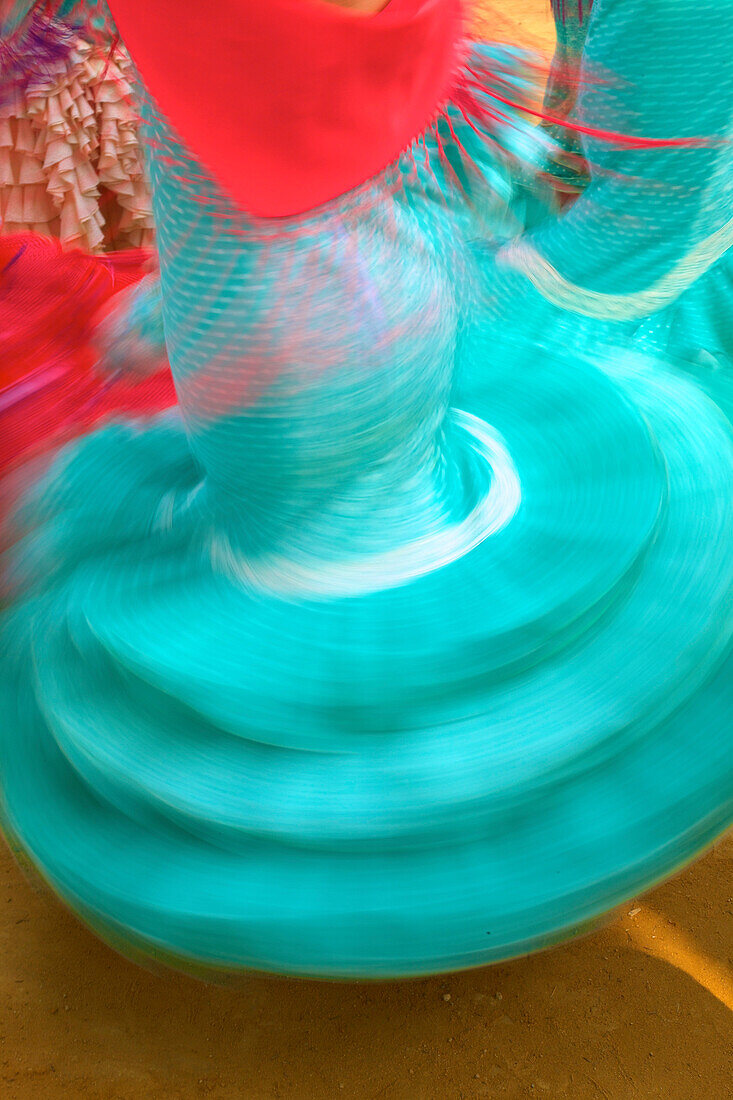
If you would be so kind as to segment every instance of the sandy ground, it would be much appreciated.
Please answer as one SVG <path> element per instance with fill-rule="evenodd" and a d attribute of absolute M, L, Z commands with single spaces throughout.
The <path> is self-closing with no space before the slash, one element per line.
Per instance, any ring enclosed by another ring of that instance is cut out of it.
<path fill-rule="evenodd" d="M 541 1100 L 724 1100 L 733 1094 L 733 840 L 728 838 L 697 864 L 644 899 L 628 905 L 609 927 L 586 939 L 528 959 L 452 977 L 386 985 L 330 984 L 247 978 L 228 988 L 209 986 L 173 973 L 151 973 L 117 956 L 76 922 L 53 898 L 27 884 L 6 849 L 0 852 L 0 1096 L 6 1100 L 181 1100 L 210 1097 L 225 1100 L 472 1100 L 479 1097 Z M 507 0 L 506 8 L 526 41 L 549 47 L 552 37 L 544 0 Z"/>
<path fill-rule="evenodd" d="M 444 978 L 388 984 L 332 984 L 243 977 L 231 988 L 209 986 L 170 972 L 149 972 L 117 956 L 88 932 L 51 897 L 28 886 L 5 850 L 0 859 L 0 1092 L 4 1100 L 330 1100 L 471 1100 L 485 1098 L 568 1100 L 724 1100 L 733 1094 L 733 837 L 683 874 L 638 902 L 630 903 L 609 927 L 579 942 L 516 962 Z"/>

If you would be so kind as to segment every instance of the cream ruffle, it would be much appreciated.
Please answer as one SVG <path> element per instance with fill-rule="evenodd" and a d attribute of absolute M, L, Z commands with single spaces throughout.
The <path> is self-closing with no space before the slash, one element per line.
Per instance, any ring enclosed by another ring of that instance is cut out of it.
<path fill-rule="evenodd" d="M 0 107 L 0 232 L 34 231 L 58 237 L 66 248 L 80 247 L 94 252 L 109 248 L 150 246 L 154 238 L 151 199 L 144 172 L 137 117 L 132 104 L 129 59 L 120 48 L 110 52 L 78 40 L 68 58 L 58 61 L 55 71 Z"/>

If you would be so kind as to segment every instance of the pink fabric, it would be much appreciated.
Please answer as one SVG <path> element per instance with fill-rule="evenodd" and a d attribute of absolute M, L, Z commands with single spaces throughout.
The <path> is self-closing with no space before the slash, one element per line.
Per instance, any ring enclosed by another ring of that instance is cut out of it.
<path fill-rule="evenodd" d="M 219 0 L 214 4 L 181 4 L 180 0 L 110 0 L 109 6 L 120 33 L 151 95 L 190 152 L 207 168 L 234 202 L 255 216 L 276 217 L 297 214 L 316 207 L 364 182 L 387 166 L 425 128 L 446 95 L 454 72 L 463 25 L 462 0 L 392 0 L 375 15 L 359 14 L 319 0 Z"/>

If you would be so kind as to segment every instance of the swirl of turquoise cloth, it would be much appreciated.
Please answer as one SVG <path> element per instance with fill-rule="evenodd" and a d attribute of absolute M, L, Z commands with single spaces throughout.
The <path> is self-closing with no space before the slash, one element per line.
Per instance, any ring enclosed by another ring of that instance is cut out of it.
<path fill-rule="evenodd" d="M 153 110 L 153 176 L 166 336 L 180 409 L 152 423 L 113 423 L 66 449 L 21 506 L 22 537 L 8 559 L 17 595 L 2 619 L 2 798 L 6 831 L 63 898 L 105 936 L 176 961 L 327 977 L 398 977 L 470 967 L 532 950 L 571 934 L 691 859 L 733 820 L 731 632 L 733 435 L 724 392 L 601 321 L 573 316 L 495 258 L 519 230 L 557 217 L 540 184 L 513 174 L 507 155 L 458 123 L 409 153 L 400 188 L 387 175 L 310 218 L 270 227 L 233 210 L 222 220 L 220 195 Z M 516 121 L 506 134 L 507 151 L 542 160 L 542 138 Z M 507 279 L 513 279 L 515 313 L 496 311 Z M 472 173 L 451 189 L 472 140 Z"/>

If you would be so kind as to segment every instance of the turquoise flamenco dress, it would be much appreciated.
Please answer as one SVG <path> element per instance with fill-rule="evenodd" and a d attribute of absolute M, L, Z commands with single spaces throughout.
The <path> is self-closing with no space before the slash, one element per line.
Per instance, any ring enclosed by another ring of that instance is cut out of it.
<path fill-rule="evenodd" d="M 546 127 L 558 141 L 551 151 L 552 169 L 580 197 L 566 217 L 546 221 L 539 232 L 526 235 L 513 251 L 513 263 L 529 276 L 544 299 L 567 310 L 584 324 L 610 326 L 609 339 L 619 341 L 624 332 L 646 351 L 655 350 L 694 370 L 705 385 L 727 386 L 733 361 L 733 78 L 728 60 L 733 43 L 733 4 L 728 0 L 673 0 L 644 4 L 618 0 L 552 0 L 559 42 L 544 107 L 557 123 Z M 635 135 L 689 139 L 689 146 L 656 151 L 614 147 L 593 136 L 595 130 L 611 127 Z M 561 123 L 570 117 L 575 126 L 564 128 Z"/>
<path fill-rule="evenodd" d="M 160 259 L 163 319 L 179 407 L 162 417 L 111 423 L 64 449 L 45 478 L 24 493 L 6 566 L 15 596 L 2 614 L 2 814 L 10 840 L 75 911 L 116 945 L 183 965 L 341 978 L 391 978 L 468 968 L 525 953 L 570 936 L 691 860 L 733 822 L 732 634 L 733 437 L 724 362 L 673 354 L 670 327 L 704 352 L 708 329 L 681 322 L 687 308 L 711 318 L 699 270 L 654 309 L 611 318 L 574 307 L 601 296 L 641 295 L 732 217 L 726 144 L 614 146 L 598 132 L 629 130 L 620 102 L 597 122 L 588 161 L 603 187 L 616 187 L 606 235 L 597 228 L 604 197 L 590 185 L 562 215 L 541 170 L 551 137 L 524 121 L 525 63 L 518 52 L 474 43 L 446 99 L 393 163 L 309 212 L 255 217 L 210 173 L 151 94 L 146 107 Z M 701 99 L 649 137 L 689 136 L 690 113 L 716 138 L 733 105 L 733 86 L 699 58 Z M 587 47 L 613 40 L 604 61 L 623 78 L 629 42 L 618 34 L 640 5 L 599 0 Z M 655 3 L 644 15 L 645 48 L 669 82 L 681 80 L 676 58 L 652 52 L 673 6 Z M 111 7 L 146 80 L 145 56 L 128 0 Z M 688 43 L 702 25 L 683 14 L 721 12 L 721 4 L 674 4 Z M 715 33 L 721 57 L 733 55 L 733 26 L 723 13 Z M 541 281 L 550 269 L 566 291 L 564 298 Z"/>

